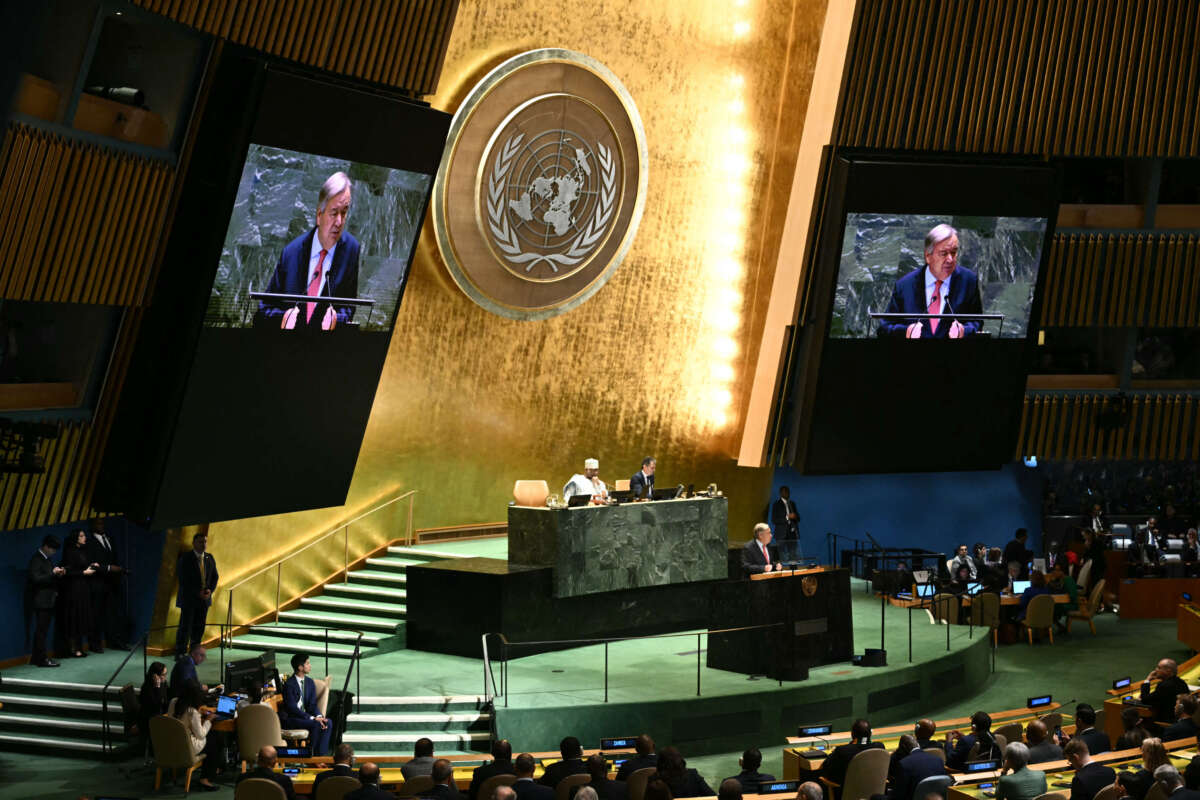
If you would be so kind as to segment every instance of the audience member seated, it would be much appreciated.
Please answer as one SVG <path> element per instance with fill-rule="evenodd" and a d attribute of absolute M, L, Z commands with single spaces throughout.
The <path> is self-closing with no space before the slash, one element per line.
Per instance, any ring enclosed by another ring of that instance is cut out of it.
<path fill-rule="evenodd" d="M 479 798 L 478 794 L 482 784 L 492 777 L 503 774 L 515 774 L 512 759 L 512 750 L 511 743 L 507 740 L 498 740 L 492 743 L 491 753 L 493 760 L 480 766 L 473 771 L 471 783 L 468 792 L 469 800 L 489 800 L 486 798 Z"/>
<path fill-rule="evenodd" d="M 956 553 L 949 566 L 949 571 L 952 576 L 957 576 L 960 568 L 965 567 L 968 571 L 968 576 L 971 581 L 977 579 L 977 567 L 973 558 L 969 555 L 967 545 L 961 544 L 956 548 Z"/>
<path fill-rule="evenodd" d="M 432 775 L 432 767 L 435 760 L 433 756 L 434 750 L 434 745 L 431 739 L 423 737 L 416 741 L 414 748 L 414 757 L 402 765 L 401 769 L 403 778 L 407 780 L 416 777 Z"/>
<path fill-rule="evenodd" d="M 735 778 L 727 778 L 719 785 L 717 799 L 720 800 L 742 800 L 743 794 L 742 785 L 740 781 Z"/>
<path fill-rule="evenodd" d="M 514 761 L 514 773 L 517 779 L 512 786 L 516 794 L 517 800 L 554 800 L 555 796 L 554 790 L 535 782 L 533 778 L 536 764 L 532 756 L 527 753 L 522 753 Z"/>
<path fill-rule="evenodd" d="M 688 768 L 685 760 L 678 749 L 674 747 L 666 747 L 659 753 L 657 771 L 652 777 L 651 781 L 660 781 L 666 784 L 673 798 L 700 797 L 708 797 L 716 794 L 695 769 Z"/>
<path fill-rule="evenodd" d="M 282 704 L 279 714 L 282 727 L 289 729 L 304 729 L 308 731 L 308 744 L 314 757 L 328 755 L 330 738 L 332 730 L 328 720 L 321 713 L 317 700 L 316 684 L 308 677 L 311 671 L 311 664 L 307 653 L 296 653 L 291 660 L 293 674 L 284 682 Z"/>
<path fill-rule="evenodd" d="M 797 800 L 824 800 L 824 792 L 822 787 L 818 782 L 808 781 L 801 784 L 798 789 Z"/>
<path fill-rule="evenodd" d="M 652 779 L 647 784 L 644 794 L 643 800 L 674 800 L 671 790 L 663 780 Z"/>
<path fill-rule="evenodd" d="M 1100 790 L 1113 784 L 1116 779 L 1115 771 L 1111 768 L 1092 761 L 1086 742 L 1077 737 L 1069 741 L 1064 748 L 1064 755 L 1068 763 L 1075 771 L 1071 786 L 1070 800 L 1092 800 Z"/>
<path fill-rule="evenodd" d="M 577 800 L 599 800 L 596 790 L 590 785 L 572 787 L 571 796 Z"/>
<path fill-rule="evenodd" d="M 188 654 L 178 660 L 172 670 L 169 687 L 169 693 L 172 698 L 179 696 L 184 686 L 189 683 L 195 684 L 202 692 L 207 692 L 208 686 L 203 684 L 199 681 L 197 669 L 206 659 L 206 648 L 201 645 L 195 645 Z"/>
<path fill-rule="evenodd" d="M 1124 790 L 1126 795 L 1133 800 L 1143 800 L 1154 781 L 1153 774 L 1158 767 L 1169 763 L 1167 752 L 1164 747 L 1161 740 L 1157 738 L 1147 738 L 1141 743 L 1142 766 L 1134 771 L 1123 771 L 1118 774 L 1117 781 Z"/>
<path fill-rule="evenodd" d="M 769 774 L 758 772 L 762 762 L 762 755 L 758 748 L 753 747 L 746 750 L 739 762 L 741 769 L 740 773 L 732 777 L 741 783 L 743 792 L 750 794 L 757 793 L 760 784 L 774 781 L 775 777 Z"/>
<path fill-rule="evenodd" d="M 1001 760 L 1002 756 L 990 731 L 991 723 L 991 716 L 980 710 L 971 716 L 971 733 L 964 736 L 955 731 L 949 732 L 946 743 L 948 767 L 959 770 L 965 769 L 968 760 L 981 760 L 986 759 Z"/>
<path fill-rule="evenodd" d="M 1161 737 L 1163 741 L 1170 741 L 1197 736 L 1200 732 L 1200 728 L 1193 720 L 1193 716 L 1200 706 L 1200 702 L 1193 694 L 1181 694 L 1177 700 L 1175 713 L 1177 721 L 1165 729 Z"/>
<path fill-rule="evenodd" d="M 979 577 L 984 591 L 996 593 L 1000 593 L 1004 591 L 1010 580 L 1008 571 L 1002 559 L 1002 550 L 993 547 L 989 551 L 983 567 L 979 572 Z"/>
<path fill-rule="evenodd" d="M 560 745 L 561 760 L 545 767 L 543 775 L 539 783 L 553 790 L 560 780 L 570 775 L 587 773 L 587 769 L 582 759 L 582 747 L 577 737 L 569 736 L 561 740 Z"/>
<path fill-rule="evenodd" d="M 357 776 L 362 786 L 344 795 L 343 800 L 395 800 L 395 795 L 380 788 L 380 768 L 374 762 L 365 762 L 360 768 Z"/>
<path fill-rule="evenodd" d="M 1121 716 L 1123 731 L 1122 735 L 1114 745 L 1114 750 L 1122 750 L 1140 747 L 1145 738 L 1150 735 L 1142 724 L 1142 718 L 1137 707 L 1126 707 L 1122 709 Z"/>
<path fill-rule="evenodd" d="M 1144 529 L 1135 531 L 1133 543 L 1128 547 L 1128 573 L 1132 576 L 1140 576 L 1151 575 L 1157 572 L 1160 556 L 1158 549 Z"/>
<path fill-rule="evenodd" d="M 649 735 L 641 734 L 635 741 L 636 754 L 622 763 L 617 771 L 616 780 L 627 781 L 632 773 L 644 768 L 657 767 L 657 756 L 655 752 L 655 743 Z"/>
<path fill-rule="evenodd" d="M 1155 769 L 1154 774 L 1155 781 L 1161 786 L 1164 793 L 1169 800 L 1200 800 L 1200 791 L 1191 790 L 1184 787 L 1182 778 L 1176 768 L 1170 764 L 1166 764 Z"/>
<path fill-rule="evenodd" d="M 870 722 L 861 718 L 854 721 L 851 728 L 851 742 L 835 748 L 825 760 L 820 770 L 820 777 L 840 786 L 845 782 L 846 773 L 850 760 L 859 752 L 865 749 L 884 747 L 880 742 L 870 742 L 871 732 Z M 834 796 L 838 795 L 835 790 Z"/>
<path fill-rule="evenodd" d="M 1169 725 L 1175 721 L 1174 712 L 1178 696 L 1189 692 L 1187 685 L 1177 674 L 1177 664 L 1173 659 L 1165 658 L 1158 662 L 1156 668 L 1149 673 L 1141 685 L 1140 698 L 1141 702 L 1152 707 L 1155 720 Z M 1158 684 L 1152 689 L 1150 683 L 1158 679 Z"/>
<path fill-rule="evenodd" d="M 211 780 L 218 770 L 222 750 L 219 737 L 211 732 L 213 711 L 200 712 L 204 694 L 196 682 L 186 682 L 182 685 L 181 694 L 169 702 L 168 714 L 180 720 L 186 729 L 195 755 L 205 753 L 205 758 L 201 767 L 201 779 L 199 784 L 205 791 L 216 791 L 218 787 L 212 784 Z"/>
<path fill-rule="evenodd" d="M 1089 754 L 1098 755 L 1111 750 L 1111 743 L 1106 733 L 1095 729 L 1096 713 L 1092 706 L 1088 704 L 1078 704 L 1075 713 L 1075 733 L 1072 739 L 1078 738 L 1087 743 Z"/>
<path fill-rule="evenodd" d="M 258 752 L 255 768 L 238 776 L 237 783 L 253 778 L 266 779 L 279 785 L 284 791 L 287 800 L 297 800 L 291 777 L 275 771 L 275 766 L 277 762 L 277 753 L 275 748 L 271 746 L 263 746 Z M 313 793 L 315 797 L 315 783 Z"/>
<path fill-rule="evenodd" d="M 430 773 L 434 783 L 431 788 L 419 793 L 419 797 L 432 798 L 439 800 L 464 800 L 463 796 L 458 790 L 454 782 L 452 763 L 445 759 L 437 759 L 433 764 Z"/>
<path fill-rule="evenodd" d="M 1030 574 L 1030 586 L 1023 591 L 1019 601 L 1018 611 L 1016 619 L 1019 621 L 1025 619 L 1029 603 L 1034 597 L 1039 595 L 1050 594 L 1050 590 L 1047 588 L 1045 575 L 1041 571 L 1035 570 Z"/>
<path fill-rule="evenodd" d="M 1026 726 L 1026 739 L 1028 743 L 1029 751 L 1028 763 L 1035 764 L 1050 761 L 1062 760 L 1062 748 L 1050 735 L 1044 722 L 1040 720 L 1033 720 Z"/>
<path fill-rule="evenodd" d="M 924 751 L 918 747 L 916 737 L 910 734 L 906 734 L 901 737 L 897 753 L 903 751 L 907 754 L 898 762 L 898 771 L 891 791 L 888 796 L 891 800 L 914 800 L 914 794 L 919 783 L 926 778 L 947 773 L 942 758 Z"/>
<path fill-rule="evenodd" d="M 1051 594 L 1066 594 L 1069 599 L 1067 603 L 1056 603 L 1054 609 L 1054 619 L 1056 630 L 1063 633 L 1067 631 L 1066 620 L 1069 613 L 1078 609 L 1078 598 L 1079 590 L 1076 581 L 1059 566 L 1055 566 L 1047 577 L 1047 585 Z"/>
<path fill-rule="evenodd" d="M 929 719 L 921 719 L 916 724 L 914 730 L 914 734 L 919 748 L 924 749 L 930 747 L 940 747 L 941 745 L 933 740 L 936 733 L 936 723 Z"/>
<path fill-rule="evenodd" d="M 328 778 L 337 776 L 354 777 L 353 763 L 354 759 L 354 751 L 351 745 L 347 743 L 342 743 L 335 749 L 333 767 L 316 775 L 311 790 L 311 796 L 315 798 L 322 782 Z"/>
<path fill-rule="evenodd" d="M 897 749 L 891 754 L 887 778 L 888 793 L 892 794 L 898 784 L 901 775 L 900 762 L 908 756 L 914 749 L 918 748 L 917 740 L 914 735 L 902 735 L 898 741 Z"/>
<path fill-rule="evenodd" d="M 606 759 L 602 755 L 594 754 L 586 760 L 585 765 L 591 781 L 584 786 L 593 788 L 597 800 L 628 800 L 628 790 L 625 782 L 609 779 Z M 584 787 L 572 787 L 571 797 L 577 797 L 579 789 Z"/>
<path fill-rule="evenodd" d="M 168 705 L 168 696 L 165 663 L 156 661 L 151 663 L 147 672 L 138 697 L 139 708 L 138 719 L 139 730 L 143 735 L 149 736 L 148 720 L 152 717 L 166 713 Z"/>
<path fill-rule="evenodd" d="M 252 683 L 246 690 L 247 697 L 238 700 L 237 707 L 239 711 L 248 706 L 263 703 L 263 691 L 262 687 Z"/>
<path fill-rule="evenodd" d="M 1013 742 L 1006 745 L 1004 764 L 997 784 L 995 800 L 1031 800 L 1047 792 L 1046 773 L 1028 768 L 1030 753 L 1029 748 L 1022 742 Z"/>
<path fill-rule="evenodd" d="M 490 799 L 491 800 L 516 800 L 516 794 L 511 785 L 499 785 L 494 790 Z M 489 800 L 488 798 L 481 798 L 481 800 Z"/>

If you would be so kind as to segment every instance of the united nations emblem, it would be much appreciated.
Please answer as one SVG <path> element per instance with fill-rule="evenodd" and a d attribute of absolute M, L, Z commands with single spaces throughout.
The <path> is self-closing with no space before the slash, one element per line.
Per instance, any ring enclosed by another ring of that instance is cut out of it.
<path fill-rule="evenodd" d="M 519 319 L 540 319 L 562 313 L 583 303 L 611 277 L 633 240 L 645 202 L 647 152 L 640 118 L 630 96 L 615 75 L 594 59 L 571 51 L 546 49 L 525 53 L 501 64 L 472 89 L 455 116 L 435 186 L 433 217 L 440 251 L 455 282 L 474 301 L 496 313 Z"/>
<path fill-rule="evenodd" d="M 813 576 L 804 576 L 802 578 L 801 585 L 803 593 L 806 597 L 812 597 L 816 594 L 818 587 L 818 579 Z"/>

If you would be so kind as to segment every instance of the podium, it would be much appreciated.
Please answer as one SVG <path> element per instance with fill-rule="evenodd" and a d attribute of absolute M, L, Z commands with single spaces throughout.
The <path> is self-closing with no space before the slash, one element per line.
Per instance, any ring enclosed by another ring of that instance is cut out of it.
<path fill-rule="evenodd" d="M 834 566 L 754 575 L 747 579 L 727 581 L 714 588 L 706 665 L 712 668 L 752 675 L 765 675 L 776 680 L 805 680 L 811 667 L 829 663 L 849 662 L 854 651 L 849 569 Z M 753 626 L 774 625 L 768 629 Z"/>

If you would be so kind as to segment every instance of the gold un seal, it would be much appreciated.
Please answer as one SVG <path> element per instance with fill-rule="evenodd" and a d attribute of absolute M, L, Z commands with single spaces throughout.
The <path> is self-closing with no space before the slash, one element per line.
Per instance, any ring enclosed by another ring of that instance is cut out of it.
<path fill-rule="evenodd" d="M 647 148 L 640 116 L 627 90 L 608 68 L 589 56 L 563 49 L 540 49 L 521 54 L 497 66 L 470 91 L 455 115 L 434 187 L 433 220 L 439 249 L 455 282 L 474 302 L 495 313 L 515 319 L 542 320 L 572 309 L 591 297 L 613 274 L 631 245 L 644 207 L 647 179 Z"/>

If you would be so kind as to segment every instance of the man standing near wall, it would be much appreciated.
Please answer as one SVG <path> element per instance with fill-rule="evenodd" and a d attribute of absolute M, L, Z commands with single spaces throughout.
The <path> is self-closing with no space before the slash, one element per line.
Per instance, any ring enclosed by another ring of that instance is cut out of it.
<path fill-rule="evenodd" d="M 43 540 L 42 544 L 32 557 L 27 570 L 26 599 L 26 614 L 32 612 L 35 622 L 30 663 L 40 667 L 58 667 L 59 663 L 48 658 L 46 650 L 46 638 L 53 615 L 58 593 L 57 582 L 65 573 L 65 568 L 53 565 L 52 558 L 59 549 L 59 542 L 55 537 L 48 535 Z"/>
<path fill-rule="evenodd" d="M 779 490 L 779 497 L 771 506 L 770 519 L 775 539 L 781 550 L 781 559 L 786 562 L 795 561 L 798 557 L 798 515 L 795 504 L 790 498 L 790 488 L 782 485 Z"/>
<path fill-rule="evenodd" d="M 179 582 L 176 605 L 180 610 L 179 626 L 177 630 L 175 652 L 177 657 L 184 657 L 193 646 L 202 643 L 208 613 L 218 581 L 218 573 L 214 557 L 206 552 L 207 533 L 198 531 L 193 537 L 191 550 L 180 555 L 175 569 Z"/>

